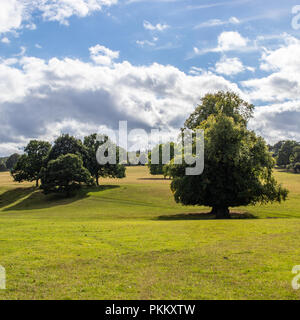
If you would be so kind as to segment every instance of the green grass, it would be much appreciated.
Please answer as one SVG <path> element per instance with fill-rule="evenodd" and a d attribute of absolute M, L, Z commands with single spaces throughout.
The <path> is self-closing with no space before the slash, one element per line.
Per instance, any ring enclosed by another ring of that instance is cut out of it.
<path fill-rule="evenodd" d="M 204 214 L 209 208 L 184 207 L 174 202 L 169 186 L 169 181 L 149 176 L 146 168 L 129 168 L 125 180 L 102 180 L 103 186 L 98 189 L 85 189 L 74 198 L 66 199 L 50 196 L 46 197 L 29 184 L 20 185 L 12 182 L 7 172 L 0 174 L 0 264 L 7 270 L 7 290 L 0 290 L 0 299 L 300 299 L 300 291 L 292 290 L 291 281 L 294 276 L 291 272 L 293 265 L 300 265 L 300 183 L 300 176 L 283 172 L 276 172 L 277 179 L 292 191 L 286 203 L 233 209 L 237 218 L 255 217 L 265 219 L 233 219 L 229 221 L 216 221 Z"/>

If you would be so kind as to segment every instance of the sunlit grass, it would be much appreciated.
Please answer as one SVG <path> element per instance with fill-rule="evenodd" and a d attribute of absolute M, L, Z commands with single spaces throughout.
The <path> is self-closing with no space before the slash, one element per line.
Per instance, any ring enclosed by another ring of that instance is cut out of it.
<path fill-rule="evenodd" d="M 45 196 L 28 184 L 14 184 L 7 173 L 0 174 L 0 264 L 7 269 L 7 290 L 0 292 L 0 299 L 209 299 L 300 299 L 300 292 L 292 290 L 291 281 L 294 276 L 291 272 L 292 267 L 300 263 L 300 213 L 300 175 L 276 172 L 277 179 L 290 189 L 289 201 L 281 204 L 232 209 L 236 212 L 247 212 L 258 218 L 278 218 L 274 219 L 235 219 L 228 221 L 217 221 L 194 214 L 208 212 L 209 208 L 184 207 L 174 202 L 169 186 L 170 180 L 149 176 L 147 168 L 128 168 L 127 178 L 122 180 L 104 179 L 99 189 L 86 189 L 74 198 L 64 199 L 54 196 Z"/>

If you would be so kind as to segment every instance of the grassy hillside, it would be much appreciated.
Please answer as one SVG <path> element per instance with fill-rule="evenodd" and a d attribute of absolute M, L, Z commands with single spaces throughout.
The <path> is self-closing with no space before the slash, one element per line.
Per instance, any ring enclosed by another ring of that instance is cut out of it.
<path fill-rule="evenodd" d="M 300 292 L 291 288 L 292 266 L 300 264 L 300 191 L 300 175 L 276 171 L 276 176 L 291 192 L 287 203 L 234 209 L 236 219 L 228 221 L 214 221 L 210 215 L 205 215 L 209 208 L 184 207 L 174 202 L 169 187 L 170 181 L 148 175 L 146 167 L 133 167 L 128 169 L 127 178 L 122 180 L 103 179 L 101 188 L 84 190 L 74 199 L 62 199 L 51 196 L 46 197 L 28 183 L 20 185 L 12 182 L 9 173 L 0 173 L 0 262 L 7 270 L 7 290 L 0 292 L 0 299 L 122 299 L 268 299 L 300 299 Z"/>

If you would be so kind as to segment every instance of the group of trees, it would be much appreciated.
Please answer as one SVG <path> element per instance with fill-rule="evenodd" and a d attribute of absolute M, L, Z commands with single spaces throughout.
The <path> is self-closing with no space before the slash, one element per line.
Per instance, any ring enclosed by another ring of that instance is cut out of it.
<path fill-rule="evenodd" d="M 202 175 L 186 175 L 186 168 L 190 166 L 183 159 L 182 164 L 178 164 L 174 157 L 183 154 L 183 144 L 171 144 L 170 153 L 171 161 L 167 164 L 163 164 L 163 153 L 164 145 L 158 145 L 151 153 L 159 151 L 159 163 L 151 163 L 153 154 L 149 153 L 149 167 L 151 174 L 163 174 L 172 178 L 171 189 L 174 194 L 175 200 L 185 205 L 198 205 L 209 206 L 217 218 L 230 218 L 229 207 L 245 206 L 251 204 L 273 202 L 280 202 L 286 200 L 289 191 L 277 183 L 273 175 L 273 169 L 275 165 L 275 156 L 278 165 L 286 166 L 293 165 L 294 171 L 300 161 L 300 147 L 298 143 L 287 141 L 283 141 L 272 147 L 273 156 L 264 140 L 248 129 L 247 125 L 253 114 L 254 106 L 244 101 L 237 95 L 231 92 L 219 92 L 215 94 L 207 94 L 186 121 L 184 129 L 189 129 L 192 133 L 197 129 L 203 129 L 205 146 L 204 159 L 205 167 Z M 99 141 L 96 134 L 85 137 L 83 142 L 66 134 L 56 139 L 52 147 L 48 142 L 33 140 L 26 146 L 24 155 L 19 157 L 11 172 L 16 181 L 36 181 L 37 187 L 41 179 L 41 187 L 45 193 L 56 192 L 64 192 L 68 193 L 84 184 L 88 185 L 99 184 L 99 177 L 108 177 L 121 178 L 125 176 L 125 167 L 118 160 L 119 149 L 117 147 L 117 164 L 113 165 L 109 164 L 101 165 L 96 161 L 96 153 L 99 147 L 107 141 L 107 136 Z"/>
<path fill-rule="evenodd" d="M 8 157 L 4 158 L 0 158 L 0 172 L 2 172 L 7 171 L 12 169 L 17 162 L 20 156 L 19 154 L 15 153 Z"/>
<path fill-rule="evenodd" d="M 273 146 L 269 146 L 270 151 L 273 153 L 273 156 L 276 160 L 277 167 L 278 166 L 282 168 L 286 168 L 287 170 L 291 170 L 296 173 L 300 172 L 300 143 L 296 141 L 292 140 L 282 140 L 284 141 L 280 141 Z"/>
<path fill-rule="evenodd" d="M 41 180 L 41 187 L 45 194 L 55 192 L 69 194 L 74 190 L 80 188 L 81 185 L 99 185 L 99 178 L 104 177 L 121 178 L 125 177 L 125 166 L 118 164 L 113 165 L 109 164 L 101 165 L 97 162 L 96 153 L 99 147 L 108 141 L 108 137 L 103 137 L 102 141 L 97 139 L 97 135 L 95 134 L 85 137 L 83 143 L 81 140 L 67 134 L 64 134 L 56 139 L 52 147 L 49 142 L 43 141 L 33 140 L 24 148 L 24 153 L 18 160 L 11 171 L 14 180 L 19 182 L 26 181 L 35 181 L 37 188 Z"/>
<path fill-rule="evenodd" d="M 248 130 L 247 125 L 253 114 L 254 106 L 244 101 L 237 95 L 231 92 L 219 92 L 215 94 L 207 94 L 202 100 L 200 104 L 185 122 L 185 128 L 191 130 L 200 129 L 204 130 L 205 144 L 204 161 L 205 165 L 204 172 L 200 175 L 187 175 L 185 170 L 188 165 L 183 161 L 182 165 L 174 163 L 174 159 L 166 166 L 150 166 L 150 172 L 168 173 L 172 178 L 171 188 L 174 194 L 175 200 L 185 205 L 200 205 L 212 207 L 212 212 L 219 218 L 230 218 L 229 207 L 245 206 L 251 204 L 272 202 L 276 201 L 280 202 L 287 198 L 288 191 L 276 182 L 272 174 L 275 162 L 263 138 L 259 137 L 252 131 Z M 300 156 L 297 148 L 295 157 Z"/>

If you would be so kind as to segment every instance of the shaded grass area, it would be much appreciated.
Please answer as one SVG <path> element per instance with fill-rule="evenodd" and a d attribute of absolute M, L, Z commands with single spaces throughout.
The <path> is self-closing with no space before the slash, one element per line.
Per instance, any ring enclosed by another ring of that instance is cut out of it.
<path fill-rule="evenodd" d="M 216 219 L 215 215 L 209 212 L 205 213 L 189 213 L 170 215 L 165 215 L 157 217 L 158 220 L 209 220 Z M 245 212 L 239 213 L 241 212 L 231 212 L 231 219 L 258 219 L 258 217 L 252 214 Z"/>
<path fill-rule="evenodd" d="M 169 189 L 170 180 L 151 180 L 146 168 L 128 168 L 128 177 L 123 180 L 103 180 L 100 188 L 84 189 L 75 197 L 66 199 L 55 196 L 45 196 L 29 184 L 15 185 L 6 173 L 0 175 L 0 262 L 7 270 L 7 290 L 0 292 L 0 299 L 300 299 L 300 292 L 291 288 L 292 266 L 300 264 L 300 215 L 300 175 L 293 175 L 282 172 L 276 172 L 277 179 L 292 191 L 286 203 L 233 209 L 233 219 L 229 221 L 214 221 L 209 213 L 209 208 L 185 207 L 175 203 Z M 278 218 L 274 219 L 257 219 L 253 218 Z"/>

